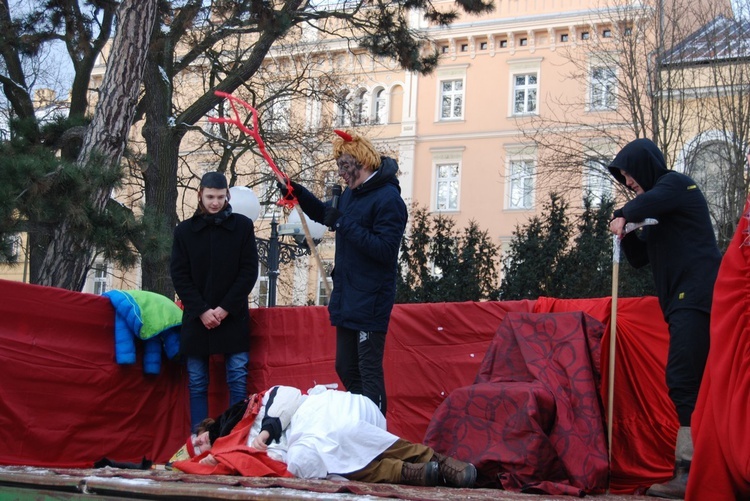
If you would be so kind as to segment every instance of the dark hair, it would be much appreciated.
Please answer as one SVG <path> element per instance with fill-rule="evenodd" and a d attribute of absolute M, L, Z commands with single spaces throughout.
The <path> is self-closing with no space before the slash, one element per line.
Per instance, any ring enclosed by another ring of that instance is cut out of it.
<path fill-rule="evenodd" d="M 212 418 L 205 418 L 204 420 L 200 422 L 196 428 L 195 433 L 196 435 L 200 435 L 202 433 L 206 431 L 209 431 L 209 429 L 215 422 L 216 421 Z"/>

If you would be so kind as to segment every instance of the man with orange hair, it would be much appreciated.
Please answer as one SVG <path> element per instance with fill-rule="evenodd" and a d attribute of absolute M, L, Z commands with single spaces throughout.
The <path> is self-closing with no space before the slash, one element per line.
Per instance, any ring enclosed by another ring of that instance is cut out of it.
<path fill-rule="evenodd" d="M 336 205 L 334 200 L 323 202 L 297 183 L 291 182 L 293 195 L 297 197 L 302 210 L 313 220 L 324 224 L 336 232 L 335 270 L 332 274 L 333 289 L 328 307 L 331 321 L 337 333 L 336 371 L 348 391 L 369 397 L 385 416 L 387 409 L 383 364 L 386 334 L 396 293 L 397 265 L 398 255 L 408 216 L 406 206 L 400 194 L 400 186 L 397 178 L 398 166 L 394 159 L 381 155 L 367 139 L 351 132 L 335 131 L 338 135 L 333 142 L 333 155 L 338 167 L 338 173 L 347 185 Z M 286 185 L 279 185 L 283 195 L 290 196 Z"/>

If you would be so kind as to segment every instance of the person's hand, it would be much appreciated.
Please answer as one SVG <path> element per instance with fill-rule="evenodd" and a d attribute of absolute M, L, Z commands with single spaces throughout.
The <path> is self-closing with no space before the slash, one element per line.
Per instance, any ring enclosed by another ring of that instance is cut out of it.
<path fill-rule="evenodd" d="M 253 440 L 251 446 L 257 450 L 266 451 L 268 447 L 267 442 L 270 437 L 270 433 L 266 430 L 262 430 Z"/>
<path fill-rule="evenodd" d="M 212 329 L 220 325 L 222 319 L 217 316 L 215 309 L 210 309 L 199 316 L 204 326 L 208 329 Z"/>
<path fill-rule="evenodd" d="M 626 218 L 619 217 L 610 221 L 609 225 L 609 229 L 611 233 L 617 235 L 621 238 L 624 237 L 624 229 L 626 222 Z"/>
<path fill-rule="evenodd" d="M 287 187 L 287 184 L 277 180 L 277 186 L 282 195 L 282 199 L 291 199 L 291 195 Z M 293 191 L 298 191 L 299 184 L 290 181 L 289 183 L 291 186 Z"/>
<path fill-rule="evenodd" d="M 328 228 L 333 228 L 337 220 L 342 216 L 342 212 L 336 208 L 331 206 L 325 208 L 324 223 Z"/>
<path fill-rule="evenodd" d="M 219 320 L 219 322 L 223 321 L 228 315 L 227 311 L 221 307 L 218 307 L 214 309 L 214 314 L 215 318 Z"/>
<path fill-rule="evenodd" d="M 209 454 L 198 462 L 201 464 L 207 465 L 211 466 L 215 466 L 218 465 L 218 462 L 212 454 Z"/>

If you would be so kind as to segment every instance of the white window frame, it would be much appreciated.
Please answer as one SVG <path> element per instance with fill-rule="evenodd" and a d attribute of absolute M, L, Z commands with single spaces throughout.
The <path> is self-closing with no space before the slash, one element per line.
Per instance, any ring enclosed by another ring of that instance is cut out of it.
<path fill-rule="evenodd" d="M 334 126 L 339 127 L 344 127 L 350 124 L 347 107 L 349 103 L 348 97 L 349 93 L 343 92 L 339 94 L 334 107 L 335 112 L 334 117 Z"/>
<path fill-rule="evenodd" d="M 382 125 L 388 123 L 387 120 L 388 102 L 386 90 L 379 86 L 373 93 L 373 113 L 372 120 L 374 124 Z"/>
<path fill-rule="evenodd" d="M 465 79 L 457 78 L 459 79 L 444 79 L 439 81 L 440 89 L 440 121 L 462 120 L 464 116 L 465 96 Z M 450 88 L 446 89 L 446 84 L 450 84 Z M 446 110 L 446 100 L 449 105 Z M 459 109 L 458 113 L 456 110 L 457 106 Z"/>
<path fill-rule="evenodd" d="M 258 197 L 259 201 L 268 201 L 269 203 L 265 204 L 261 204 L 260 210 L 258 218 L 272 218 L 277 209 L 276 201 L 278 200 L 281 195 L 276 186 L 275 178 L 270 177 L 254 187 L 254 191 L 259 194 Z"/>
<path fill-rule="evenodd" d="M 463 151 L 464 147 L 454 148 L 438 148 L 440 147 L 429 150 L 432 156 L 432 181 L 431 207 L 434 212 L 456 212 L 460 210 L 461 202 L 460 195 Z M 445 177 L 440 176 L 441 167 L 447 166 L 455 166 L 457 171 L 455 176 Z M 441 191 L 446 190 L 454 195 L 448 195 L 448 206 L 442 206 Z"/>
<path fill-rule="evenodd" d="M 352 125 L 357 126 L 367 125 L 368 121 L 367 104 L 367 91 L 364 89 L 360 89 L 355 92 L 351 103 L 352 115 Z"/>
<path fill-rule="evenodd" d="M 9 250 L 8 256 L 4 256 L 0 262 L 12 264 L 13 263 L 17 263 L 21 254 L 22 246 L 22 237 L 20 233 L 14 233 L 7 236 L 7 240 L 9 247 L 8 252 Z M 7 257 L 7 261 L 5 258 Z"/>
<path fill-rule="evenodd" d="M 528 72 L 526 73 L 517 73 L 513 75 L 512 100 L 513 104 L 512 115 L 527 115 L 538 114 L 539 78 L 538 72 Z M 519 102 L 518 97 L 519 93 L 523 94 L 523 101 L 522 110 L 517 108 Z M 519 83 L 518 78 L 523 78 L 525 82 Z M 535 82 L 529 82 L 532 78 Z"/>
<path fill-rule="evenodd" d="M 290 131 L 290 122 L 291 100 L 290 96 L 282 94 L 283 90 L 279 92 L 273 92 L 277 97 L 272 98 L 272 101 L 268 103 L 267 109 L 267 113 L 263 121 L 267 131 L 279 133 Z"/>
<path fill-rule="evenodd" d="M 508 160 L 507 208 L 511 210 L 529 210 L 534 208 L 535 186 L 536 162 L 534 158 L 528 157 L 515 157 Z"/>
<path fill-rule="evenodd" d="M 584 162 L 583 189 L 583 200 L 588 195 L 594 207 L 601 206 L 602 202 L 605 197 L 612 201 L 614 194 L 614 190 L 611 176 L 605 166 L 607 162 L 603 159 L 599 160 L 595 159 L 589 159 Z"/>
<path fill-rule="evenodd" d="M 266 264 L 259 260 L 259 264 L 258 277 L 256 285 L 258 304 L 259 307 L 269 307 L 269 288 L 270 282 L 268 274 L 268 268 Z"/>
<path fill-rule="evenodd" d="M 595 111 L 608 111 L 616 109 L 617 83 L 617 73 L 616 69 L 610 65 L 602 63 L 591 63 L 589 71 L 589 109 Z M 599 77 L 596 73 L 600 73 Z"/>
<path fill-rule="evenodd" d="M 311 85 L 312 92 L 310 97 L 307 98 L 306 103 L 306 125 L 309 130 L 316 130 L 321 127 L 322 107 L 322 101 L 317 96 L 319 95 L 317 91 L 319 86 L 318 82 L 314 80 Z"/>
<path fill-rule="evenodd" d="M 436 76 L 436 85 L 435 122 L 454 122 L 464 120 L 466 109 L 467 83 L 466 73 L 468 66 L 467 64 L 445 66 L 438 69 Z M 444 98 L 450 99 L 450 112 L 447 116 L 443 116 L 443 104 Z M 454 82 L 446 94 L 443 89 L 444 82 Z M 456 99 L 460 100 L 460 114 L 455 114 L 455 109 Z M 460 90 L 455 89 L 455 83 L 460 81 Z"/>
<path fill-rule="evenodd" d="M 108 263 L 104 261 L 95 261 L 91 268 L 91 280 L 92 294 L 102 295 L 110 289 L 110 276 Z"/>
<path fill-rule="evenodd" d="M 329 302 L 330 298 L 322 280 L 321 273 L 317 273 L 317 284 L 316 305 L 321 306 L 327 306 Z M 323 260 L 322 262 L 326 275 L 326 279 L 332 291 L 333 285 L 331 274 L 333 270 L 333 260 Z"/>
<path fill-rule="evenodd" d="M 508 97 L 508 117 L 516 117 L 523 116 L 538 115 L 541 103 L 540 94 L 541 74 L 541 67 L 542 57 L 515 59 L 508 61 L 509 69 L 509 87 L 510 91 Z M 516 112 L 516 91 L 524 91 L 524 106 L 522 111 Z M 534 110 L 529 110 L 528 102 L 528 98 L 531 91 L 534 93 Z M 516 86 L 516 77 L 521 76 L 526 77 L 523 86 Z M 528 76 L 533 75 L 536 77 L 536 83 L 532 84 L 528 84 Z"/>
<path fill-rule="evenodd" d="M 440 212 L 453 211 L 457 211 L 459 207 L 460 180 L 461 168 L 460 162 L 442 162 L 435 165 L 435 210 Z M 444 168 L 455 168 L 455 175 L 445 176 L 441 176 L 441 171 Z"/>

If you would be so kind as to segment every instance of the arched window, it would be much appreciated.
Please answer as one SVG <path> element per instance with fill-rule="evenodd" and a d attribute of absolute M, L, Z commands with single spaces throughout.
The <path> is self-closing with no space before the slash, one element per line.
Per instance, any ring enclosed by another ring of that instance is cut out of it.
<path fill-rule="evenodd" d="M 701 190 L 707 201 L 713 225 L 721 245 L 726 236 L 727 228 L 734 228 L 733 200 L 737 197 L 737 184 L 735 169 L 732 169 L 732 162 L 728 145 L 721 141 L 712 141 L 701 144 L 689 159 L 685 173 L 693 179 Z"/>
<path fill-rule="evenodd" d="M 344 91 L 338 95 L 335 104 L 335 112 L 334 125 L 338 127 L 346 126 L 349 122 L 347 118 L 348 118 L 348 113 L 347 106 L 348 108 L 347 98 L 348 92 Z"/>
<path fill-rule="evenodd" d="M 356 93 L 352 103 L 352 125 L 363 125 L 367 123 L 366 100 L 366 90 L 362 89 Z"/>
<path fill-rule="evenodd" d="M 373 122 L 376 124 L 383 124 L 387 123 L 386 110 L 386 93 L 384 89 L 381 88 L 376 91 L 374 103 L 374 111 Z"/>

